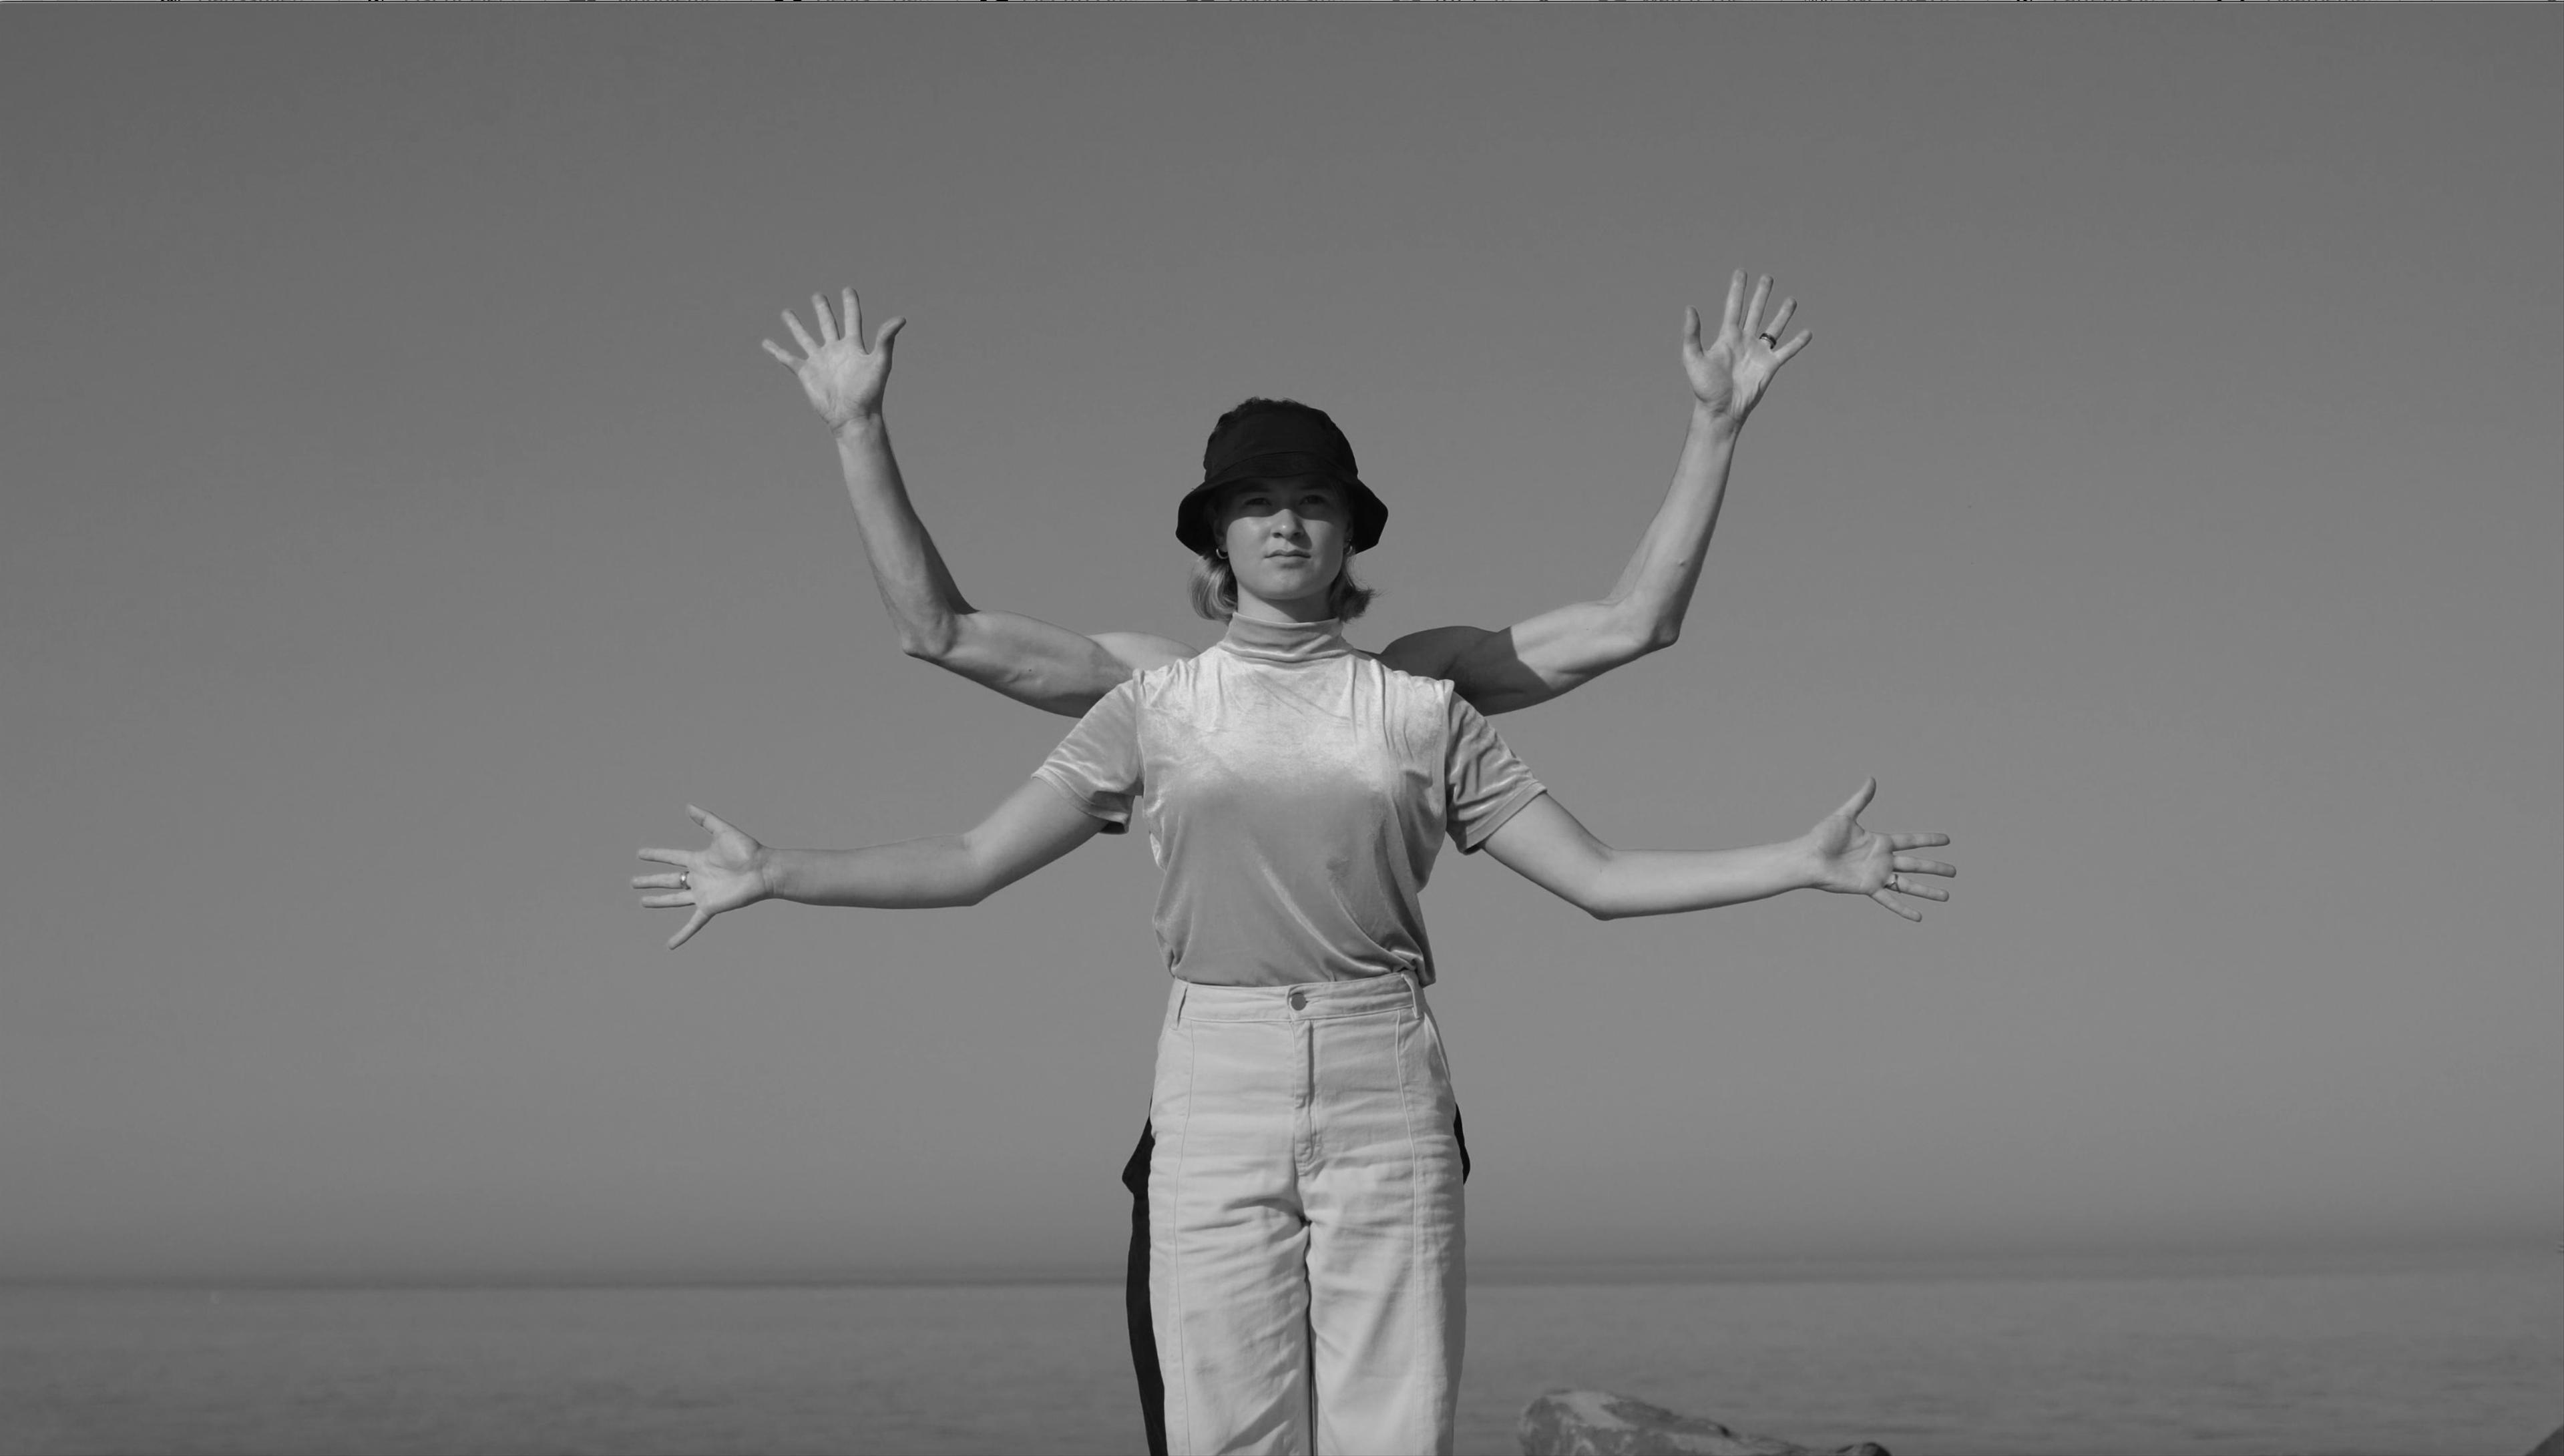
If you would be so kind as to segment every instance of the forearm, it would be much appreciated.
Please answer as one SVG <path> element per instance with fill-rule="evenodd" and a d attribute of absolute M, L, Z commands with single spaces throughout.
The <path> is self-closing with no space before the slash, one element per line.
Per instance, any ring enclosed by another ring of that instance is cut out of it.
<path fill-rule="evenodd" d="M 1696 402 L 1675 476 L 1664 501 L 1607 599 L 1624 632 L 1648 650 L 1674 642 L 1697 582 L 1722 505 L 1738 436 L 1737 422 L 1715 416 Z"/>
<path fill-rule="evenodd" d="M 857 850 L 765 849 L 761 872 L 769 897 L 820 906 L 899 908 L 951 907 L 977 904 L 991 888 L 962 835 L 941 835 Z"/>
<path fill-rule="evenodd" d="M 1749 902 L 1820 884 L 1815 860 L 1805 839 L 1750 848 L 1712 851 L 1645 851 L 1605 850 L 1576 899 L 1581 907 L 1599 919 L 1679 913 Z"/>
<path fill-rule="evenodd" d="M 878 412 L 858 415 L 835 429 L 838 458 L 875 581 L 899 632 L 904 652 L 937 661 L 953 652 L 962 621 L 973 609 L 961 594 L 934 541 L 914 509 L 893 453 L 883 417 Z"/>

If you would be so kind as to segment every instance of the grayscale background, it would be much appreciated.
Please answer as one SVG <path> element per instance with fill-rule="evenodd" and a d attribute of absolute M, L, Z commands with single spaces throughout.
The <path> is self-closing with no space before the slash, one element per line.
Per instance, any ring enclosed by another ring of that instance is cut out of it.
<path fill-rule="evenodd" d="M 641 844 L 696 844 L 690 800 L 776 844 L 852 846 L 968 826 L 1070 727 L 903 657 L 867 578 L 825 431 L 758 340 L 818 289 L 906 316 L 889 418 L 920 507 L 972 599 L 1076 627 L 1214 638 L 1186 609 L 1172 515 L 1215 415 L 1249 393 L 1293 394 L 1335 412 L 1391 512 L 1359 646 L 1454 620 L 1492 627 L 1607 590 L 1665 489 L 1687 416 L 1674 343 L 1685 303 L 1715 312 L 1733 267 L 1771 271 L 1816 333 L 1748 427 L 1721 528 L 1680 644 L 1498 728 L 1581 818 L 1624 846 L 1742 845 L 1796 835 L 1875 773 L 1874 825 L 1953 834 L 1957 898 L 1914 927 L 1858 901 L 1811 895 L 1696 916 L 1598 926 L 1486 861 L 1446 853 L 1426 904 L 1472 1151 L 1472 1259 L 1502 1265 L 2551 1246 L 2564 1202 L 2564 234 L 2558 26 L 2552 9 L 1187 9 L 21 11 L 0 23 L 0 1279 L 761 1279 L 1111 1268 L 1128 1230 L 1117 1170 L 1141 1128 L 1166 977 L 1148 923 L 1156 876 L 1137 840 L 1102 841 L 972 911 L 756 909 L 666 951 L 676 921 L 625 890 Z"/>

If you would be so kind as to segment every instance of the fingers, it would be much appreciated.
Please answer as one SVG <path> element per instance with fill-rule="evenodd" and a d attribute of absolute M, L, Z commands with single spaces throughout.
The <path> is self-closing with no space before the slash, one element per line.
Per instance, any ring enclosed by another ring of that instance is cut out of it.
<path fill-rule="evenodd" d="M 1758 332 L 1779 337 L 1795 311 L 1796 306 L 1794 298 L 1785 298 L 1779 307 Z"/>
<path fill-rule="evenodd" d="M 1945 862 L 1899 854 L 1891 859 L 1891 869 L 1898 874 L 1921 874 L 1955 878 L 1955 867 Z"/>
<path fill-rule="evenodd" d="M 1904 905 L 1884 890 L 1870 894 L 1869 898 L 1908 921 L 1919 923 L 1922 919 L 1921 913 Z"/>
<path fill-rule="evenodd" d="M 816 354 L 823 345 L 844 339 L 852 341 L 858 350 L 862 350 L 862 329 L 859 297 L 852 287 L 841 290 L 841 302 L 834 311 L 822 294 L 813 293 L 811 301 L 819 336 L 815 340 L 794 314 L 787 311 L 780 315 L 796 343 L 800 345 L 804 358 L 797 359 L 769 339 L 763 341 L 765 349 L 779 360 L 798 369 L 807 356 Z M 904 320 L 896 319 L 884 326 L 883 334 L 876 347 L 887 342 Z"/>
<path fill-rule="evenodd" d="M 694 908 L 688 923 L 666 943 L 672 950 L 693 936 L 713 916 L 698 904 L 688 881 L 698 855 L 685 851 L 645 847 L 637 853 L 641 859 L 689 867 L 677 874 L 656 873 L 632 877 L 633 888 L 667 892 L 643 897 L 641 907 L 654 909 Z M 688 804 L 687 811 L 698 824 L 717 834 L 738 832 L 721 820 L 696 806 Z"/>
<path fill-rule="evenodd" d="M 1733 272 L 1723 308 L 1721 326 L 1721 334 L 1737 333 L 1741 331 L 1741 306 L 1746 275 L 1742 269 Z"/>
<path fill-rule="evenodd" d="M 1911 881 L 1900 876 L 1894 878 L 1893 893 L 1938 902 L 1947 902 L 1950 897 L 1949 892 L 1936 886 Z"/>
<path fill-rule="evenodd" d="M 1812 331 L 1803 329 L 1795 336 L 1774 351 L 1775 366 L 1785 363 L 1803 349 L 1812 338 Z"/>
<path fill-rule="evenodd" d="M 787 350 L 778 345 L 769 338 L 759 340 L 763 348 L 779 361 L 797 371 L 801 361 L 797 359 Z"/>
<path fill-rule="evenodd" d="M 1864 778 L 1862 786 L 1834 812 L 1836 817 L 1855 818 L 1866 807 L 1875 793 L 1877 785 L 1874 777 Z"/>
<path fill-rule="evenodd" d="M 1908 834 L 1896 834 L 1887 836 L 1891 850 L 1900 851 L 1921 848 L 1945 846 L 1952 842 L 1948 835 L 1912 833 Z"/>
<path fill-rule="evenodd" d="M 1764 331 L 1759 321 L 1770 291 L 1772 281 L 1768 275 L 1760 276 L 1741 321 L 1740 333 L 1748 337 Z"/>
<path fill-rule="evenodd" d="M 795 341 L 802 349 L 805 356 L 818 353 L 820 346 L 803 327 L 797 317 L 786 310 L 781 315 Z"/>

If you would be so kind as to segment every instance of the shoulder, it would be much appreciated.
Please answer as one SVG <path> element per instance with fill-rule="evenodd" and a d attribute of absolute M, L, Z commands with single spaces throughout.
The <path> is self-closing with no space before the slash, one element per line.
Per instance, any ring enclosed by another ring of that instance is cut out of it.
<path fill-rule="evenodd" d="M 1421 673 L 1399 667 L 1385 656 L 1367 656 L 1368 663 L 1395 695 L 1439 708 L 1443 705 L 1457 700 L 1455 684 L 1446 677 Z"/>
<path fill-rule="evenodd" d="M 1417 672 L 1392 662 L 1387 653 L 1377 655 L 1363 654 L 1363 670 L 1378 677 L 1382 697 L 1393 718 L 1408 725 L 1408 731 L 1446 738 L 1464 724 L 1464 716 L 1475 716 L 1449 678 Z"/>
<path fill-rule="evenodd" d="M 1121 667 L 1125 676 L 1107 695 L 1117 691 L 1128 697 L 1136 694 L 1144 696 L 1152 682 L 1163 683 L 1172 675 L 1201 662 L 1208 655 L 1207 650 L 1148 633 L 1098 633 L 1094 639 Z"/>
<path fill-rule="evenodd" d="M 1216 674 L 1228 657 L 1214 648 L 1182 649 L 1145 667 L 1138 668 L 1114 691 L 1140 710 L 1168 700 L 1171 694 L 1178 699 L 1192 692 L 1207 677 Z"/>

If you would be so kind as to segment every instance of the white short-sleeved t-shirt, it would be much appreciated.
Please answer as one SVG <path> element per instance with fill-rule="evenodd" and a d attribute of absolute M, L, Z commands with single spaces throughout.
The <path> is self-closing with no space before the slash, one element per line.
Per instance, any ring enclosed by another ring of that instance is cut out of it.
<path fill-rule="evenodd" d="M 1136 676 L 1105 696 L 1035 773 L 1088 814 L 1126 828 L 1137 800 L 1164 880 L 1155 925 L 1173 975 L 1201 984 L 1274 985 L 1411 972 L 1429 984 L 1435 973 L 1417 902 L 1445 832 L 1468 853 L 1545 789 L 1449 682 L 1401 673 L 1347 645 L 1335 623 L 1279 624 L 1234 617 L 1224 640 L 1196 657 Z"/>

